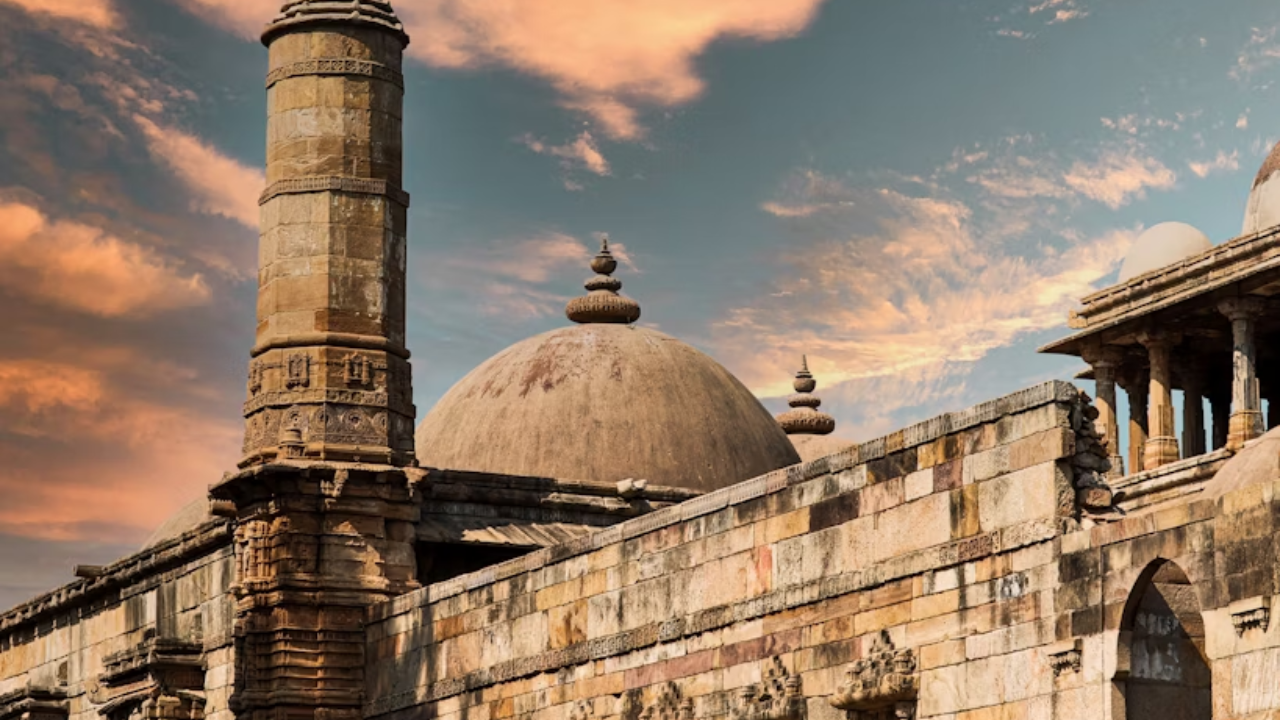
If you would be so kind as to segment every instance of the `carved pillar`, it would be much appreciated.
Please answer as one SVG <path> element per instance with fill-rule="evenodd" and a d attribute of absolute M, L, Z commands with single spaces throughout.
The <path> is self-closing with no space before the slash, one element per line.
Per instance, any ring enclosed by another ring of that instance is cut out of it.
<path fill-rule="evenodd" d="M 1124 466 L 1120 448 L 1116 390 L 1117 374 L 1122 358 L 1118 348 L 1100 346 L 1087 349 L 1083 358 L 1093 367 L 1096 389 L 1095 405 L 1100 413 L 1097 423 L 1101 425 L 1101 433 L 1107 449 L 1111 468 L 1107 473 L 1108 478 L 1124 477 Z"/>
<path fill-rule="evenodd" d="M 1171 350 L 1179 338 L 1165 333 L 1145 333 L 1139 339 L 1147 349 L 1149 361 L 1148 436 L 1143 453 L 1143 470 L 1150 470 L 1176 461 L 1180 458 L 1172 402 Z"/>
<path fill-rule="evenodd" d="M 1233 340 L 1233 375 L 1231 416 L 1229 424 L 1227 446 L 1237 450 L 1246 442 L 1263 434 L 1260 395 L 1256 366 L 1256 353 L 1254 333 L 1255 319 L 1264 306 L 1260 298 L 1238 297 L 1226 300 L 1219 304 L 1219 310 L 1232 322 Z"/>
<path fill-rule="evenodd" d="M 1136 368 L 1129 367 L 1124 384 L 1129 403 L 1128 431 L 1129 435 L 1127 466 L 1130 475 L 1144 471 L 1144 456 L 1148 427 L 1148 400 L 1149 384 L 1148 373 L 1145 367 Z"/>
<path fill-rule="evenodd" d="M 1205 433 L 1203 403 L 1204 399 L 1204 365 L 1195 358 L 1185 363 L 1183 374 L 1183 390 L 1184 394 L 1183 415 L 1183 431 L 1182 448 L 1184 457 L 1194 457 L 1205 453 Z"/>
<path fill-rule="evenodd" d="M 400 66 L 408 38 L 390 7 L 380 0 L 293 0 L 261 36 L 269 51 L 266 187 L 261 196 L 257 330 L 249 368 L 242 467 L 283 459 L 318 459 L 408 465 L 413 459 L 413 416 L 409 354 L 405 346 L 407 195 L 401 188 L 403 79 Z"/>

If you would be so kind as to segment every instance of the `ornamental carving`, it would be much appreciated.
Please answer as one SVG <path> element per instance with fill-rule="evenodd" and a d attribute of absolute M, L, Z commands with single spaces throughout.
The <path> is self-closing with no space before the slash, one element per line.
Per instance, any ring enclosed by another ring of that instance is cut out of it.
<path fill-rule="evenodd" d="M 69 705 L 65 688 L 46 687 L 27 684 L 20 686 L 12 691 L 0 693 L 0 720 L 65 720 L 69 714 Z"/>
<path fill-rule="evenodd" d="M 806 715 L 806 704 L 801 692 L 801 677 L 787 671 L 780 658 L 775 656 L 767 663 L 761 683 L 744 687 L 740 690 L 737 705 L 731 713 L 732 720 L 802 720 Z"/>
<path fill-rule="evenodd" d="M 111 719 L 142 718 L 146 720 L 199 720 L 204 714 L 205 661 L 202 642 L 156 637 L 152 634 L 141 645 L 106 656 L 103 673 L 89 689 L 90 700 L 96 704 L 99 715 Z"/>
<path fill-rule="evenodd" d="M 593 702 L 589 699 L 584 699 L 576 702 L 573 707 L 569 716 L 569 720 L 594 720 L 595 716 Z"/>
<path fill-rule="evenodd" d="M 1269 626 L 1269 618 L 1270 612 L 1268 607 L 1261 607 L 1232 614 L 1232 623 L 1238 637 L 1242 637 L 1247 631 L 1256 629 L 1265 633 Z"/>
<path fill-rule="evenodd" d="M 640 720 L 693 720 L 694 714 L 694 708 L 692 699 L 682 698 L 679 690 L 672 682 L 667 682 L 660 688 L 658 696 L 653 703 L 646 707 L 640 714 Z"/>
<path fill-rule="evenodd" d="M 312 176 L 277 181 L 266 188 L 259 197 L 259 205 L 265 204 L 279 195 L 312 193 L 328 191 L 383 196 L 407 208 L 411 202 L 408 193 L 384 180 L 380 180 L 334 176 Z"/>
<path fill-rule="evenodd" d="M 909 720 L 915 717 L 915 706 L 918 693 L 917 663 L 912 649 L 897 650 L 887 632 L 882 630 L 873 643 L 868 656 L 853 663 L 848 670 L 835 695 L 829 699 L 831 706 L 848 711 L 850 720 Z"/>
<path fill-rule="evenodd" d="M 268 89 L 283 80 L 300 76 L 323 75 L 334 75 L 364 77 L 370 77 L 390 82 L 400 88 L 404 87 L 403 76 L 400 72 L 380 63 L 352 58 L 318 58 L 284 65 L 269 72 L 266 79 L 266 85 Z"/>
<path fill-rule="evenodd" d="M 366 386 L 371 382 L 373 365 L 367 356 L 354 354 L 345 359 L 343 366 L 343 372 L 344 382 L 349 386 Z"/>
<path fill-rule="evenodd" d="M 1068 673 L 1080 673 L 1082 666 L 1082 655 L 1079 647 L 1074 647 L 1061 652 L 1050 654 L 1048 659 L 1050 666 L 1056 678 Z"/>
<path fill-rule="evenodd" d="M 262 390 L 264 371 L 263 363 L 257 361 L 251 361 L 249 368 L 249 374 L 248 389 L 251 395 L 255 395 Z"/>
<path fill-rule="evenodd" d="M 309 355 L 303 354 L 295 354 L 288 357 L 287 364 L 286 388 L 290 389 L 310 387 L 310 371 L 311 359 Z"/>

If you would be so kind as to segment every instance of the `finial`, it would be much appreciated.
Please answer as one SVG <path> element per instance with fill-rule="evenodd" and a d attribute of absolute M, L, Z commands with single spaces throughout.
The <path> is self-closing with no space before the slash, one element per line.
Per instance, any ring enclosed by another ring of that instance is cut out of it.
<path fill-rule="evenodd" d="M 640 318 L 640 306 L 635 300 L 617 295 L 623 283 L 610 275 L 617 269 L 617 262 L 608 247 L 608 236 L 601 236 L 601 250 L 591 261 L 590 268 L 598 274 L 584 283 L 584 288 L 589 291 L 588 295 L 571 300 L 566 307 L 566 315 L 571 321 L 582 324 L 606 323 L 625 324 L 633 323 Z"/>
<path fill-rule="evenodd" d="M 807 356 L 802 355 L 801 369 L 796 373 L 793 385 L 796 393 L 787 400 L 792 409 L 778 415 L 776 419 L 786 434 L 808 434 L 827 435 L 835 430 L 835 420 L 831 415 L 817 411 L 821 404 L 820 398 L 811 394 L 816 388 L 816 382 L 807 365 Z"/>
<path fill-rule="evenodd" d="M 410 40 L 405 31 L 404 26 L 387 0 L 287 0 L 281 8 L 279 15 L 268 24 L 261 34 L 263 44 L 268 45 L 281 34 L 300 29 L 304 26 L 361 26 L 378 28 L 392 34 L 406 47 Z"/>

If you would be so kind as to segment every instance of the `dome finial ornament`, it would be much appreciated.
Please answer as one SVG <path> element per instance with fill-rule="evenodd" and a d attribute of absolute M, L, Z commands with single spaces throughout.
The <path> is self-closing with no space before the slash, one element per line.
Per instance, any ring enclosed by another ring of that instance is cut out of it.
<path fill-rule="evenodd" d="M 603 323 L 626 324 L 634 323 L 640 316 L 640 306 L 635 300 L 617 295 L 622 285 L 621 281 L 610 276 L 617 268 L 617 261 L 609 250 L 607 234 L 601 236 L 601 251 L 591 260 L 590 268 L 598 274 L 584 283 L 584 288 L 589 291 L 588 295 L 572 299 L 566 306 L 566 315 L 571 321 L 581 324 Z"/>
<path fill-rule="evenodd" d="M 818 411 L 821 404 L 821 399 L 811 393 L 816 389 L 816 381 L 808 368 L 807 356 L 802 355 L 801 369 L 796 373 L 793 385 L 796 393 L 787 400 L 792 409 L 780 414 L 776 418 L 779 424 L 787 435 L 803 434 L 824 435 L 832 433 L 835 428 L 835 420 L 831 415 Z"/>

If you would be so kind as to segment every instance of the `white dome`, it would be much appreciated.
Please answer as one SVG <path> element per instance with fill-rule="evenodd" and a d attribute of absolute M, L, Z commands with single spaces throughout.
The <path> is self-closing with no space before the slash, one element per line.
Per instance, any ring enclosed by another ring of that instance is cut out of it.
<path fill-rule="evenodd" d="M 1201 253 L 1212 248 L 1212 243 L 1206 235 L 1197 229 L 1184 223 L 1174 222 L 1167 222 L 1153 226 L 1141 234 L 1130 249 L 1122 265 L 1118 282 L 1125 282 L 1133 278 Z"/>
<path fill-rule="evenodd" d="M 1255 179 L 1247 205 L 1242 234 L 1249 235 L 1272 227 L 1280 223 L 1280 145 L 1278 143 L 1264 162 Z"/>

